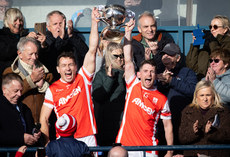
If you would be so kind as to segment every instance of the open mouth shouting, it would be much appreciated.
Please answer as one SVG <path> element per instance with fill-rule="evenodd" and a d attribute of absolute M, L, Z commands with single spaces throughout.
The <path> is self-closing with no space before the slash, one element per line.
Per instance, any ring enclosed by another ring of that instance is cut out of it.
<path fill-rule="evenodd" d="M 71 81 L 72 81 L 73 75 L 72 76 L 72 71 L 68 72 L 65 72 L 65 74 L 66 80 Z"/>
<path fill-rule="evenodd" d="M 152 78 L 146 78 L 145 81 L 146 86 L 148 87 L 152 86 Z"/>

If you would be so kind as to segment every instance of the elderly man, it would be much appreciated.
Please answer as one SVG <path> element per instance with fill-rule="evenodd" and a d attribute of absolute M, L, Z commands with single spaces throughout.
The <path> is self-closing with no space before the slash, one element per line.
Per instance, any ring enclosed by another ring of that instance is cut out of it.
<path fill-rule="evenodd" d="M 18 74 L 23 80 L 23 84 L 24 88 L 22 92 L 22 96 L 21 98 L 24 104 L 25 104 L 29 107 L 32 112 L 35 123 L 38 123 L 39 121 L 41 107 L 43 103 L 44 99 L 44 94 L 46 90 L 49 86 L 49 83 L 51 83 L 53 77 L 51 73 L 49 73 L 48 69 L 40 62 L 38 60 L 38 56 L 39 46 L 36 40 L 32 38 L 28 37 L 22 37 L 17 45 L 18 51 L 17 50 L 18 56 L 14 61 L 12 65 L 6 69 L 5 70 L 3 74 L 12 73 L 12 72 Z"/>
<path fill-rule="evenodd" d="M 54 76 L 54 80 L 58 80 L 60 76 L 59 75 L 56 70 L 56 62 L 57 58 L 63 50 L 69 51 L 73 51 L 74 53 L 78 68 L 80 68 L 83 64 L 84 57 L 88 50 L 88 46 L 85 43 L 77 34 L 77 32 L 73 31 L 73 23 L 70 19 L 67 24 L 68 28 L 66 30 L 66 18 L 64 14 L 61 12 L 56 10 L 49 13 L 46 18 L 47 27 L 48 31 L 46 33 L 46 38 L 45 42 L 46 48 L 43 49 L 40 55 L 41 59 L 40 59 L 43 64 L 44 62 L 44 64 Z"/>
<path fill-rule="evenodd" d="M 31 146 L 35 144 L 39 139 L 41 135 L 41 131 L 37 133 L 33 132 L 35 126 L 31 111 L 30 110 L 26 105 L 22 103 L 19 99 L 22 95 L 23 87 L 23 81 L 20 76 L 14 73 L 9 73 L 11 74 L 7 74 L 2 77 L 2 90 L 3 94 L 0 95 L 0 103 L 1 101 L 0 110 L 0 146 L 3 147 L 19 147 L 23 145 L 27 145 Z"/>
<path fill-rule="evenodd" d="M 132 46 L 134 58 L 137 68 L 136 70 L 138 70 L 142 61 L 152 59 L 157 63 L 158 67 L 158 71 L 161 71 L 164 66 L 161 61 L 161 57 L 159 53 L 167 43 L 169 43 L 174 42 L 171 36 L 167 34 L 162 33 L 158 31 L 157 30 L 157 25 L 156 20 L 153 14 L 149 12 L 146 11 L 140 15 L 138 19 L 138 30 L 140 33 L 136 36 L 133 37 Z"/>
<path fill-rule="evenodd" d="M 191 103 L 197 80 L 195 73 L 190 69 L 184 66 L 181 59 L 181 52 L 179 46 L 173 43 L 168 43 L 160 53 L 162 54 L 162 61 L 165 66 L 165 68 L 164 72 L 157 75 L 158 81 L 158 85 L 157 83 L 158 90 L 167 96 L 170 105 L 170 109 L 172 114 L 172 120 L 174 132 L 174 144 L 178 144 L 178 129 L 180 122 L 181 111 L 182 111 L 185 106 Z"/>

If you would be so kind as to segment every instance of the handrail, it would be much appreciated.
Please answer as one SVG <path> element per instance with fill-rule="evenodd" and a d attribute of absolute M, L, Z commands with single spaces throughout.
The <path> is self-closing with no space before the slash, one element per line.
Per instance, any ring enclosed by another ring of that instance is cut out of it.
<path fill-rule="evenodd" d="M 220 144 L 216 145 L 179 145 L 165 146 L 161 145 L 155 146 L 124 146 L 125 149 L 129 151 L 145 151 L 149 150 L 156 151 L 174 150 L 207 150 L 226 149 L 230 149 L 230 144 Z M 111 146 L 100 146 L 96 147 L 89 147 L 90 151 L 96 152 L 101 151 L 108 151 L 113 147 Z M 16 147 L 0 147 L 0 152 L 15 152 L 19 149 Z M 27 150 L 28 152 L 32 152 L 36 151 L 38 147 L 28 147 Z"/>

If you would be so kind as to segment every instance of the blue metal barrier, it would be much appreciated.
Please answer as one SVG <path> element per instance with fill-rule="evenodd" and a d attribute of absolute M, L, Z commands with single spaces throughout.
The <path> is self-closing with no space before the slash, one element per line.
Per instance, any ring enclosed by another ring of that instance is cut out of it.
<path fill-rule="evenodd" d="M 165 146 L 161 145 L 157 146 L 124 146 L 125 149 L 129 151 L 149 151 L 149 150 L 153 151 L 157 151 L 174 150 L 205 150 L 222 149 L 229 149 L 230 151 L 230 145 L 222 144 L 224 145 L 179 145 Z M 101 147 L 89 147 L 90 151 L 94 152 L 103 151 L 108 151 L 113 147 L 109 146 L 105 146 Z M 16 147 L 0 147 L 0 152 L 15 152 L 19 149 Z M 27 150 L 29 152 L 35 152 L 37 149 L 37 147 L 28 147 Z"/>
<path fill-rule="evenodd" d="M 196 26 L 160 26 L 156 28 L 171 35 L 173 38 L 176 44 L 178 44 L 181 49 L 181 52 L 186 56 L 189 50 L 190 45 L 192 42 L 192 34 L 191 34 L 194 29 L 196 29 Z M 90 27 L 80 27 L 76 29 L 79 33 L 79 34 L 86 43 L 88 45 L 89 43 Z M 133 36 L 138 34 L 139 32 L 137 28 L 138 27 L 135 27 L 132 33 Z M 208 30 L 209 29 L 208 26 L 200 26 L 200 29 L 204 29 Z M 99 27 L 99 34 L 103 29 L 103 27 Z M 33 28 L 29 28 L 30 32 L 31 31 L 35 30 Z M 124 31 L 123 27 L 121 30 Z"/>

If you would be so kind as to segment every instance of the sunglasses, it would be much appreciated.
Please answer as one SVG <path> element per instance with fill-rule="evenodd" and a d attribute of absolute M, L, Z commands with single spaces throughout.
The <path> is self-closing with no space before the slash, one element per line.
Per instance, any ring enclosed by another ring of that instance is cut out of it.
<path fill-rule="evenodd" d="M 211 64 L 214 60 L 215 63 L 219 63 L 220 59 L 209 59 L 209 61 Z"/>
<path fill-rule="evenodd" d="M 217 29 L 220 27 L 224 27 L 223 26 L 219 26 L 215 25 L 211 26 L 213 25 L 209 25 L 209 27 L 210 31 L 213 27 L 215 31 Z"/>
<path fill-rule="evenodd" d="M 120 57 L 118 58 L 122 59 L 124 58 L 124 54 L 116 55 L 114 54 L 113 56 L 116 58 Z"/>

